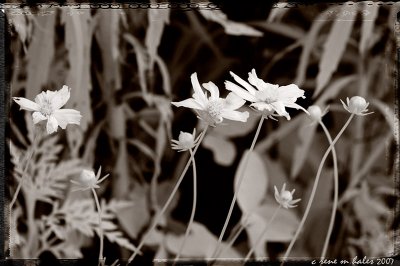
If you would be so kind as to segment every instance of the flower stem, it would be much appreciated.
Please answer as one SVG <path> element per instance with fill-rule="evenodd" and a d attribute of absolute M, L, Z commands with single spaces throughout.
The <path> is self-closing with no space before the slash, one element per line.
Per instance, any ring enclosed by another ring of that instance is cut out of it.
<path fill-rule="evenodd" d="M 26 164 L 23 170 L 23 172 L 21 178 L 19 179 L 17 188 L 10 203 L 9 207 L 10 227 L 11 229 L 12 227 L 12 209 L 17 199 L 27 172 L 30 162 L 33 156 L 36 149 L 38 134 L 34 134 L 34 137 L 32 143 L 32 147 L 29 154 L 28 155 L 26 160 Z M 13 255 L 13 241 L 12 230 L 10 230 L 9 241 L 9 256 L 12 257 Z"/>
<path fill-rule="evenodd" d="M 161 210 L 156 216 L 151 226 L 145 234 L 142 239 L 137 248 L 128 260 L 128 264 L 135 258 L 144 244 L 145 240 L 154 229 L 157 225 L 163 214 L 164 213 L 171 202 L 178 189 L 178 188 L 184 177 L 192 161 L 197 150 L 205 135 L 208 128 L 208 124 L 204 129 L 197 144 L 194 149 L 194 150 L 185 167 L 174 188 L 166 202 Z"/>
<path fill-rule="evenodd" d="M 193 201 L 192 210 L 188 225 L 185 234 L 183 241 L 180 246 L 179 250 L 176 256 L 174 265 L 179 258 L 188 237 L 190 231 L 190 227 L 192 226 L 194 219 L 196 209 L 197 199 L 197 180 L 196 167 L 195 160 L 194 158 L 192 149 L 189 149 L 190 154 L 192 159 L 193 177 Z"/>
<path fill-rule="evenodd" d="M 99 233 L 100 241 L 99 260 L 99 265 L 104 265 L 103 258 L 103 238 L 102 219 L 102 213 L 100 205 L 96 192 L 94 188 L 91 189 L 95 200 L 98 212 L 99 217 Z"/>
<path fill-rule="evenodd" d="M 256 247 L 260 245 L 261 241 L 262 241 L 264 236 L 270 227 L 270 225 L 275 218 L 277 214 L 281 207 L 281 205 L 279 205 L 274 212 L 272 216 L 265 227 L 261 234 L 259 236 L 255 243 L 251 248 L 247 254 L 245 258 L 245 262 L 248 260 L 256 248 Z"/>
<path fill-rule="evenodd" d="M 338 189 L 339 183 L 338 176 L 337 155 L 334 146 L 332 146 L 332 152 L 334 168 L 334 199 L 331 213 L 331 217 L 329 226 L 328 230 L 324 244 L 321 256 L 321 259 L 324 259 L 326 254 L 330 238 L 332 232 L 336 214 L 338 203 L 338 193 L 339 187 Z M 332 145 L 332 139 L 330 134 L 328 130 L 322 121 L 320 121 L 320 124 L 324 131 L 328 140 L 330 145 Z"/>
<path fill-rule="evenodd" d="M 224 225 L 219 237 L 218 242 L 215 249 L 213 254 L 212 257 L 215 257 L 218 252 L 224 235 L 231 217 L 237 198 L 240 187 L 244 178 L 244 174 L 246 171 L 250 156 L 254 149 L 255 144 L 257 140 L 264 120 L 264 116 L 261 116 L 260 122 L 259 122 L 257 130 L 254 137 L 250 148 L 248 153 L 246 155 L 244 163 L 243 169 L 238 180 L 237 187 L 234 194 L 229 210 L 228 214 L 225 221 Z"/>
<path fill-rule="evenodd" d="M 332 142 L 327 150 L 324 155 L 320 163 L 314 183 L 309 200 L 307 204 L 306 209 L 304 213 L 301 221 L 297 230 L 286 251 L 282 261 L 281 266 L 284 264 L 285 259 L 287 259 L 299 234 L 303 227 L 306 219 L 310 210 L 312 202 L 314 198 L 319 179 L 321 174 L 322 168 L 326 159 L 330 152 L 349 124 L 354 116 L 354 114 L 351 114 L 351 115 L 336 137 Z"/>

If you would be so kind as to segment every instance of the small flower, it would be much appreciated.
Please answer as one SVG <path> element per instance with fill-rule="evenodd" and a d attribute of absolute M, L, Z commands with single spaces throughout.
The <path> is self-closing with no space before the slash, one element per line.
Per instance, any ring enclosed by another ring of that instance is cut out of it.
<path fill-rule="evenodd" d="M 30 111 L 34 111 L 32 115 L 33 123 L 36 124 L 43 120 L 47 120 L 47 126 L 46 124 L 47 133 L 50 134 L 57 131 L 58 125 L 64 130 L 68 124 L 80 124 L 81 115 L 79 111 L 72 109 L 61 109 L 62 106 L 64 106 L 70 97 L 70 89 L 65 84 L 60 90 L 56 91 L 50 91 L 42 92 L 35 97 L 35 102 L 22 97 L 13 97 L 13 99 L 16 103 L 20 105 L 20 109 L 22 109 Z"/>
<path fill-rule="evenodd" d="M 195 140 L 196 130 L 194 129 L 192 134 L 186 132 L 182 132 L 181 130 L 179 137 L 178 136 L 178 140 L 172 140 L 172 149 L 179 150 L 178 152 L 186 151 L 192 149 L 196 145 L 199 140 L 200 136 L 199 135 Z"/>
<path fill-rule="evenodd" d="M 260 80 L 253 68 L 249 76 L 248 80 L 250 84 L 242 79 L 232 72 L 230 73 L 236 81 L 245 88 L 245 89 L 229 81 L 225 81 L 226 89 L 232 91 L 245 100 L 252 102 L 250 106 L 262 112 L 267 112 L 268 117 L 272 113 L 276 112 L 280 116 L 285 116 L 290 121 L 290 115 L 286 112 L 285 107 L 300 109 L 308 113 L 303 107 L 295 103 L 298 97 L 305 98 L 303 90 L 299 89 L 297 85 L 293 84 L 282 86 L 272 84 L 264 82 L 261 78 Z"/>
<path fill-rule="evenodd" d="M 324 109 L 326 110 L 322 111 L 320 107 L 316 105 L 311 105 L 313 106 L 309 106 L 307 110 L 309 114 L 310 119 L 317 123 L 321 122 L 322 117 L 328 112 L 329 106 Z M 312 122 L 311 124 L 313 124 Z"/>
<path fill-rule="evenodd" d="M 278 190 L 275 185 L 274 187 L 275 193 L 275 198 L 278 203 L 283 207 L 287 209 L 296 207 L 298 205 L 292 205 L 300 201 L 302 199 L 299 199 L 293 200 L 293 194 L 295 191 L 295 189 L 294 188 L 291 192 L 286 190 L 285 191 L 286 185 L 285 183 L 284 183 L 280 193 L 279 194 Z"/>
<path fill-rule="evenodd" d="M 100 167 L 97 173 L 97 175 L 95 175 L 94 171 L 85 169 L 83 170 L 82 171 L 78 179 L 79 180 L 70 180 L 72 184 L 73 183 L 79 187 L 73 190 L 74 191 L 82 191 L 90 189 L 94 189 L 99 188 L 99 184 L 106 179 L 109 175 L 110 174 L 108 174 L 104 176 L 99 180 L 101 172 L 101 167 Z"/>
<path fill-rule="evenodd" d="M 249 115 L 249 112 L 244 112 L 234 111 L 244 105 L 245 101 L 233 93 L 229 93 L 225 99 L 219 97 L 219 89 L 213 82 L 203 83 L 203 87 L 211 93 L 209 98 L 203 91 L 197 77 L 197 73 L 193 73 L 191 76 L 191 80 L 194 91 L 193 97 L 179 102 L 172 102 L 172 104 L 178 107 L 185 107 L 195 109 L 199 115 L 200 118 L 212 126 L 222 122 L 224 118 L 237 121 L 246 122 Z"/>
<path fill-rule="evenodd" d="M 348 96 L 347 99 L 347 106 L 341 99 L 344 109 L 353 114 L 363 116 L 373 113 L 374 112 L 365 113 L 368 112 L 367 106 L 370 104 L 366 102 L 366 101 L 363 97 L 358 96 L 354 96 L 349 100 Z"/>

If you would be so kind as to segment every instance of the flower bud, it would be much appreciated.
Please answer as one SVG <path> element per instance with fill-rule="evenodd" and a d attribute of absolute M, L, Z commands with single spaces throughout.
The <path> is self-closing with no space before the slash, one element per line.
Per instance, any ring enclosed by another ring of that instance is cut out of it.
<path fill-rule="evenodd" d="M 322 112 L 319 106 L 315 105 L 311 105 L 313 106 L 308 107 L 307 112 L 308 110 L 311 119 L 316 122 L 321 122 Z"/>
<path fill-rule="evenodd" d="M 96 183 L 97 180 L 94 172 L 93 171 L 84 169 L 81 173 L 79 179 L 80 183 L 84 186 L 91 187 L 95 187 Z"/>
<path fill-rule="evenodd" d="M 194 136 L 192 134 L 185 132 L 183 132 L 181 131 L 178 139 L 182 147 L 188 148 L 188 149 L 192 147 L 194 143 Z"/>
<path fill-rule="evenodd" d="M 367 106 L 369 105 L 363 97 L 357 96 L 353 96 L 351 99 L 347 98 L 347 105 L 341 100 L 342 103 L 344 108 L 349 112 L 356 115 L 367 115 L 371 113 L 365 113 L 368 112 Z"/>

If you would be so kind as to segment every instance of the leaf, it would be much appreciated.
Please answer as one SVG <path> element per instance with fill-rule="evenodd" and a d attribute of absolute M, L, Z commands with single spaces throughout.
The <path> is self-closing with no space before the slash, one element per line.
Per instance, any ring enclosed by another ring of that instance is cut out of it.
<path fill-rule="evenodd" d="M 346 5 L 341 8 L 342 12 L 346 11 L 349 15 L 345 21 L 339 20 L 335 20 L 332 27 L 327 39 L 324 44 L 322 57 L 319 63 L 319 71 L 317 77 L 316 84 L 316 89 L 314 93 L 314 97 L 319 94 L 329 81 L 332 75 L 336 70 L 338 66 L 346 47 L 348 41 L 350 37 L 355 19 L 356 12 L 349 12 L 348 9 L 349 7 Z"/>
<path fill-rule="evenodd" d="M 315 104 L 319 106 L 321 106 L 325 105 L 325 103 L 331 99 L 334 99 L 338 95 L 341 90 L 353 82 L 358 80 L 358 75 L 351 75 L 340 78 L 339 78 L 332 82 L 331 83 L 324 91 L 318 99 Z"/>
<path fill-rule="evenodd" d="M 148 15 L 149 25 L 147 29 L 145 40 L 145 45 L 147 48 L 150 58 L 150 67 L 151 71 L 153 69 L 154 61 L 157 56 L 157 50 L 161 40 L 165 25 L 169 24 L 169 20 L 170 10 L 168 9 L 156 9 L 148 8 Z"/>
<path fill-rule="evenodd" d="M 299 220 L 292 210 L 280 208 L 273 221 L 270 223 L 269 228 L 266 233 L 263 237 L 264 241 L 277 242 L 289 242 L 292 238 L 297 229 L 299 222 Z M 268 223 L 279 205 L 275 204 L 265 203 L 258 207 L 249 217 L 249 222 L 247 226 L 246 225 L 246 230 L 249 234 L 250 240 L 253 244 L 255 239 L 257 239 Z"/>
<path fill-rule="evenodd" d="M 299 144 L 295 146 L 294 150 L 290 177 L 293 179 L 296 177 L 303 166 L 308 156 L 308 152 L 314 138 L 315 133 L 318 125 L 319 124 L 315 123 L 314 124 L 310 126 L 306 124 L 300 128 L 298 132 Z M 305 120 L 307 119 L 311 124 L 311 121 L 307 118 L 309 117 L 304 116 Z"/>
<path fill-rule="evenodd" d="M 234 144 L 230 141 L 226 139 L 221 136 L 216 136 L 212 134 L 207 134 L 209 135 L 206 135 L 202 143 L 202 144 L 205 148 L 210 149 L 213 153 L 215 162 L 223 166 L 228 166 L 232 164 L 236 156 L 236 148 Z"/>
<path fill-rule="evenodd" d="M 65 45 L 68 51 L 69 72 L 65 83 L 71 88 L 71 97 L 67 104 L 67 106 L 78 110 L 84 114 L 81 120 L 80 127 L 85 131 L 90 123 L 92 122 L 92 112 L 91 107 L 90 92 L 92 88 L 90 71 L 91 65 L 91 52 L 90 54 L 92 36 L 93 32 L 89 22 L 91 19 L 90 10 L 79 10 L 79 15 L 75 10 L 61 9 L 61 23 L 65 25 Z"/>
<path fill-rule="evenodd" d="M 364 1 L 364 5 L 360 5 L 361 12 L 362 16 L 361 37 L 361 39 L 359 43 L 359 50 L 361 54 L 365 54 L 366 50 L 370 48 L 371 44 L 371 37 L 373 33 L 374 25 L 375 22 L 378 15 L 379 7 L 380 6 L 375 4 L 369 5 L 365 2 Z"/>
<path fill-rule="evenodd" d="M 183 248 L 181 253 L 181 257 L 192 258 L 209 258 L 211 257 L 218 242 L 216 237 L 203 225 L 199 223 L 194 222 L 191 227 L 189 235 L 187 239 L 186 244 Z M 167 250 L 177 255 L 177 253 L 184 238 L 184 235 L 177 236 L 173 234 L 167 234 L 165 238 L 165 246 Z M 230 247 L 226 252 L 221 254 L 220 257 L 235 258 L 240 258 L 239 254 Z M 221 250 L 225 249 L 225 242 L 221 246 Z"/>
<path fill-rule="evenodd" d="M 243 23 L 235 22 L 228 19 L 226 15 L 222 11 L 218 10 L 211 10 L 199 9 L 200 14 L 201 14 L 208 20 L 219 23 L 220 25 L 224 27 L 226 34 L 232 35 L 236 35 L 241 36 L 239 35 L 258 37 L 263 36 L 263 33 Z"/>
<path fill-rule="evenodd" d="M 34 99 L 34 97 L 42 91 L 42 87 L 48 82 L 48 76 L 52 61 L 54 59 L 55 43 L 55 35 L 56 13 L 53 13 L 46 16 L 39 16 L 35 17 L 36 25 L 33 31 L 32 39 L 29 45 L 26 57 L 27 63 L 27 84 L 29 84 L 29 88 L 26 92 L 26 98 L 30 99 Z"/>
<path fill-rule="evenodd" d="M 136 249 L 136 247 L 132 244 L 130 243 L 128 239 L 127 239 L 123 236 L 122 232 L 118 231 L 114 231 L 108 232 L 110 231 L 104 231 L 104 235 L 111 243 L 115 243 L 119 245 L 121 247 L 123 247 L 131 251 L 135 251 Z"/>
<path fill-rule="evenodd" d="M 238 204 L 243 213 L 250 213 L 256 208 L 257 208 L 265 196 L 268 184 L 268 180 L 267 169 L 265 168 L 265 164 L 258 153 L 254 151 L 250 154 L 248 150 L 244 152 L 241 160 L 235 174 L 235 192 L 238 186 L 239 178 L 243 178 L 237 198 Z M 248 163 L 245 169 L 244 168 L 247 159 Z"/>

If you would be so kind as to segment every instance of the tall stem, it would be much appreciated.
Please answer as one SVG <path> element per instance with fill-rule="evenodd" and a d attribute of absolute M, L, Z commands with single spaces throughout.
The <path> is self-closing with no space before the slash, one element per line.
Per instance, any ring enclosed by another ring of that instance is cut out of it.
<path fill-rule="evenodd" d="M 175 263 L 178 260 L 183 249 L 189 234 L 191 226 L 192 226 L 194 219 L 196 209 L 197 199 L 197 177 L 195 160 L 193 156 L 193 152 L 192 149 L 188 149 L 191 155 L 192 160 L 193 176 L 193 202 L 191 214 L 187 228 L 185 234 L 183 241 L 181 244 L 178 252 L 175 259 Z"/>
<path fill-rule="evenodd" d="M 254 149 L 255 144 L 257 140 L 264 120 L 264 116 L 261 116 L 260 122 L 259 122 L 257 130 L 254 137 L 250 148 L 248 153 L 246 155 L 244 163 L 243 169 L 240 175 L 240 178 L 238 179 L 237 188 L 234 193 L 234 194 L 224 225 L 219 237 L 217 245 L 212 256 L 213 257 L 215 257 L 218 252 L 224 235 L 231 217 L 237 198 L 240 187 L 244 178 L 244 174 L 246 171 L 250 156 Z"/>
<path fill-rule="evenodd" d="M 251 248 L 247 254 L 245 258 L 245 262 L 248 260 L 256 248 L 256 247 L 260 245 L 261 241 L 262 241 L 264 236 L 270 227 L 270 225 L 275 218 L 277 214 L 281 207 L 281 205 L 279 205 L 274 212 L 272 216 L 266 225 L 264 229 L 256 241 L 256 242 Z"/>
<path fill-rule="evenodd" d="M 314 198 L 319 179 L 321 174 L 322 168 L 327 157 L 337 141 L 341 136 L 351 121 L 355 114 L 351 114 L 351 115 L 336 137 L 331 144 L 325 153 L 320 163 L 314 183 L 312 190 L 306 209 L 304 213 L 301 221 L 297 230 L 286 251 L 282 261 L 281 266 L 284 264 L 284 260 L 288 257 L 299 234 L 304 225 L 306 219 L 310 210 L 312 202 Z"/>
<path fill-rule="evenodd" d="M 171 193 L 169 197 L 161 210 L 156 216 L 151 226 L 147 232 L 146 232 L 141 241 L 134 252 L 130 257 L 128 260 L 128 264 L 135 258 L 144 244 L 145 240 L 154 229 L 162 217 L 163 213 L 164 213 L 171 202 L 178 189 L 178 188 L 184 177 L 190 165 L 197 150 L 205 135 L 208 128 L 208 124 L 201 134 L 200 138 L 183 171 Z"/>
<path fill-rule="evenodd" d="M 103 244 L 103 237 L 102 218 L 102 213 L 99 201 L 96 193 L 94 188 L 91 189 L 95 200 L 98 212 L 99 218 L 98 216 L 99 222 L 99 229 L 100 241 L 99 260 L 99 265 L 103 265 Z"/>
<path fill-rule="evenodd" d="M 326 254 L 330 238 L 332 232 L 336 214 L 338 203 L 338 196 L 339 184 L 338 175 L 337 156 L 336 151 L 333 145 L 332 152 L 334 168 L 334 199 L 331 213 L 331 217 L 329 226 L 328 230 L 324 244 L 321 256 L 321 259 L 324 259 Z M 322 121 L 320 121 L 320 124 L 324 131 L 328 140 L 330 145 L 332 145 L 332 139 L 330 134 L 326 127 Z"/>

